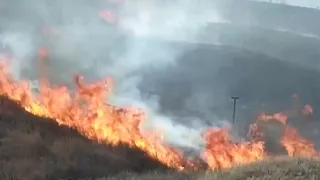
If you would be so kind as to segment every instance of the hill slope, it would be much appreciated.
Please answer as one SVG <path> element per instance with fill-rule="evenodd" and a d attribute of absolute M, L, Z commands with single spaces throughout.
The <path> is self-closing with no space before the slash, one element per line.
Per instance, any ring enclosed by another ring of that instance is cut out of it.
<path fill-rule="evenodd" d="M 91 141 L 80 135 L 75 131 L 66 127 L 60 126 L 54 121 L 49 119 L 40 118 L 26 112 L 15 103 L 5 98 L 1 97 L 0 102 L 0 180 L 18 179 L 24 180 L 65 179 L 73 179 L 89 177 L 99 177 L 111 175 L 124 171 L 129 171 L 141 173 L 146 170 L 161 169 L 165 169 L 165 167 L 159 163 L 150 159 L 142 152 L 136 149 L 130 149 L 124 145 L 117 147 L 112 147 L 101 145 Z"/>
<path fill-rule="evenodd" d="M 136 174 L 119 174 L 118 176 L 109 178 L 100 178 L 95 180 L 116 180 L 120 179 L 125 180 L 186 180 L 273 180 L 277 179 L 286 180 L 316 180 L 320 179 L 320 165 L 319 161 L 314 160 L 300 159 L 292 159 L 285 157 L 276 158 L 276 159 L 236 168 L 229 170 L 225 172 L 189 174 L 177 173 L 147 173 L 142 175 Z"/>
<path fill-rule="evenodd" d="M 76 180 L 80 179 L 105 180 L 109 179 L 114 180 L 120 179 L 129 180 L 147 180 L 151 179 L 172 180 L 235 180 L 233 179 L 242 180 L 249 179 L 254 180 L 263 179 L 267 180 L 280 179 L 284 180 L 301 179 L 320 179 L 320 161 L 303 159 L 277 158 L 247 166 L 239 167 L 225 171 L 208 173 L 198 172 L 190 173 L 168 171 L 169 169 L 157 162 L 150 159 L 142 152 L 136 149 L 131 149 L 123 145 L 116 147 L 112 147 L 105 145 L 100 145 L 85 138 L 72 129 L 58 125 L 55 121 L 38 117 L 26 112 L 17 104 L 1 96 L 0 103 L 0 179 L 3 180 L 50 180 L 65 179 Z"/>

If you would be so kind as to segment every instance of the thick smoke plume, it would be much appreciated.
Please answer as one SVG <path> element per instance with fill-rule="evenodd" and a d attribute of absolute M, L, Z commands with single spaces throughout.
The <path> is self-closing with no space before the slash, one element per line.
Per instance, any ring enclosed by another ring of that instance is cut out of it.
<path fill-rule="evenodd" d="M 19 1 L 15 3 L 7 0 L 3 8 L 10 13 L 1 16 L 1 32 L 0 37 L 3 48 L 9 48 L 12 56 L 12 70 L 16 79 L 28 79 L 36 84 L 43 74 L 39 73 L 38 52 L 44 47 L 48 52 L 48 58 L 44 61 L 45 75 L 51 82 L 57 85 L 66 85 L 72 87 L 72 76 L 77 73 L 84 75 L 90 81 L 107 76 L 114 78 L 115 86 L 115 95 L 112 99 L 116 105 L 138 107 L 147 112 L 148 120 L 143 128 L 152 129 L 156 128 L 162 130 L 165 135 L 165 140 L 176 145 L 197 148 L 201 146 L 201 132 L 208 126 L 200 121 L 190 118 L 192 128 L 174 123 L 173 117 L 160 113 L 158 101 L 160 97 L 156 95 L 148 97 L 142 95 L 137 85 L 142 82 L 144 72 L 164 71 L 169 67 L 174 65 L 177 58 L 194 47 L 175 49 L 160 42 L 165 40 L 178 41 L 196 42 L 200 31 L 209 23 L 224 22 L 215 9 L 215 4 L 210 1 L 202 1 L 196 2 L 191 0 L 183 1 L 143 1 L 105 2 L 97 0 L 91 1 L 43 1 L 37 0 L 29 1 L 27 5 Z M 107 14 L 107 18 L 102 18 L 101 13 Z M 150 43 L 156 40 L 160 43 Z"/>
<path fill-rule="evenodd" d="M 273 113 L 290 109 L 293 94 L 298 94 L 302 100 L 301 104 L 312 104 L 316 113 L 319 106 L 317 93 L 320 89 L 318 78 L 319 74 L 316 70 L 320 65 L 317 60 L 320 56 L 319 23 L 309 20 L 320 15 L 319 11 L 244 0 L 234 0 L 212 1 L 207 0 L 195 1 L 188 0 L 166 1 L 90 0 L 51 1 L 31 0 L 28 3 L 16 0 L 4 0 L 0 6 L 0 30 L 1 50 L 11 56 L 12 71 L 16 79 L 27 79 L 36 84 L 43 75 L 55 85 L 63 85 L 73 89 L 73 75 L 78 74 L 84 75 L 87 81 L 91 82 L 106 77 L 112 77 L 115 83 L 113 104 L 128 107 L 140 107 L 146 112 L 148 119 L 143 125 L 142 130 L 161 129 L 167 142 L 179 146 L 185 146 L 198 149 L 203 145 L 201 134 L 206 128 L 220 126 L 231 128 L 230 121 L 232 114 L 232 101 L 229 96 L 240 96 L 236 124 L 232 126 L 234 132 L 245 135 L 248 126 L 260 112 Z M 47 49 L 48 57 L 39 63 L 39 54 L 42 49 Z M 309 121 L 310 128 L 318 127 L 311 124 L 316 121 Z"/>

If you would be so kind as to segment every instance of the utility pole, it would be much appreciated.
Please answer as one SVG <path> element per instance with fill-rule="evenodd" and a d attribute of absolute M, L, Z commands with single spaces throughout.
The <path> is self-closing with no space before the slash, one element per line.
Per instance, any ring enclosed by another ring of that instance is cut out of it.
<path fill-rule="evenodd" d="M 230 97 L 232 98 L 234 102 L 233 109 L 233 125 L 235 123 L 235 119 L 236 109 L 236 101 L 240 98 L 238 97 Z"/>

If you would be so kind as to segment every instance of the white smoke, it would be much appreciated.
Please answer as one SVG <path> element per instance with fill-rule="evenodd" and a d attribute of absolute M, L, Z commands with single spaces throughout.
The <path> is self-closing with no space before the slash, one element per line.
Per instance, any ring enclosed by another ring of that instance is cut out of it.
<path fill-rule="evenodd" d="M 130 30 L 137 36 L 142 36 L 155 37 L 163 39 L 174 40 L 192 41 L 197 38 L 197 34 L 201 28 L 205 27 L 209 23 L 223 23 L 227 21 L 222 18 L 217 12 L 215 3 L 208 1 L 200 1 L 196 2 L 189 0 L 183 1 L 168 2 L 158 1 L 150 1 L 147 3 L 136 3 L 133 5 L 129 3 L 128 6 L 135 16 L 125 19 L 121 22 L 121 26 Z M 125 12 L 128 9 L 124 9 Z"/>
<path fill-rule="evenodd" d="M 184 1 L 133 1 L 126 4 L 120 9 L 120 18 L 118 30 L 110 30 L 102 21 L 87 22 L 83 23 L 79 17 L 69 23 L 54 27 L 57 34 L 50 37 L 46 40 L 46 47 L 53 58 L 48 60 L 51 64 L 47 66 L 49 78 L 57 83 L 68 83 L 76 71 L 84 71 L 87 76 L 97 77 L 110 76 L 115 79 L 116 87 L 115 97 L 111 100 L 117 105 L 143 108 L 149 118 L 144 128 L 150 130 L 161 129 L 165 135 L 164 140 L 177 145 L 198 148 L 202 146 L 201 132 L 207 127 L 196 119 L 189 119 L 195 125 L 191 127 L 175 124 L 171 117 L 159 113 L 158 102 L 159 97 L 155 96 L 150 98 L 142 97 L 141 93 L 137 86 L 141 81 L 143 71 L 164 68 L 175 63 L 176 58 L 184 52 L 191 49 L 175 50 L 162 44 L 154 45 L 150 44 L 146 38 L 175 41 L 197 41 L 198 33 L 209 23 L 222 23 L 227 22 L 217 13 L 215 4 L 209 0 L 197 1 L 190 0 Z M 18 78 L 25 78 L 29 75 L 21 70 L 36 71 L 34 61 L 29 59 L 35 58 L 39 48 L 37 34 L 30 31 L 25 32 L 22 27 L 15 31 L 11 29 L 7 32 L 3 33 L 0 40 L 10 47 L 15 58 L 13 62 L 14 70 Z M 50 14 L 56 7 L 43 4 L 39 0 L 37 8 L 32 12 L 46 19 L 48 25 L 54 19 L 56 14 Z M 118 31 L 129 32 L 129 36 L 120 41 Z M 69 14 L 62 10 L 63 14 L 59 17 L 66 18 Z M 78 7 L 87 5 L 79 2 Z M 95 10 L 90 8 L 90 12 Z M 99 12 L 97 9 L 97 17 Z"/>
<path fill-rule="evenodd" d="M 257 1 L 268 2 L 277 3 L 286 4 L 294 6 L 306 7 L 311 8 L 316 8 L 320 7 L 320 4 L 318 0 L 254 0 Z"/>
<path fill-rule="evenodd" d="M 133 6 L 129 4 L 130 11 L 136 16 L 132 16 L 128 19 L 124 19 L 120 25 L 132 32 L 135 36 L 142 37 L 146 37 L 163 40 L 192 42 L 197 40 L 198 32 L 205 27 L 207 23 L 226 22 L 216 13 L 214 4 L 207 1 L 202 1 L 198 2 L 190 1 L 178 1 L 165 3 L 158 1 L 153 1 L 138 3 Z M 115 101 L 121 105 L 129 105 L 142 108 L 146 111 L 149 118 L 145 125 L 145 129 L 160 129 L 164 135 L 164 140 L 172 144 L 196 148 L 202 147 L 203 143 L 201 133 L 207 128 L 205 124 L 201 124 L 199 119 L 190 119 L 190 122 L 194 122 L 194 126 L 190 127 L 179 124 L 175 124 L 171 117 L 159 113 L 158 104 L 158 97 L 154 97 L 147 99 L 141 96 L 140 92 L 137 87 L 141 78 L 139 74 L 132 77 L 125 76 L 126 80 L 122 81 L 119 87 L 120 91 Z M 121 72 L 120 76 L 123 76 L 122 72 L 130 73 L 150 68 L 163 68 L 175 62 L 176 58 L 188 48 L 181 51 L 174 51 L 169 47 L 162 46 L 152 47 L 147 43 L 143 43 L 132 40 L 129 47 L 124 56 L 118 63 L 114 64 L 116 71 L 115 76 L 120 75 L 116 72 Z M 126 7 L 123 11 L 127 11 Z"/>
<path fill-rule="evenodd" d="M 314 38 L 320 40 L 320 37 L 318 35 L 310 33 L 302 33 L 287 29 L 283 28 L 276 28 L 275 30 L 280 32 L 289 33 L 301 36 L 308 38 Z"/>

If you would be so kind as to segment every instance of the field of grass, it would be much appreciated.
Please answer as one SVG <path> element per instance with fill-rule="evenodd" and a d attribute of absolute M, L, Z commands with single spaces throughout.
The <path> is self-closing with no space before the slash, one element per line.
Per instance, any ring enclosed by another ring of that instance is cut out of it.
<path fill-rule="evenodd" d="M 314 160 L 300 159 L 291 159 L 284 157 L 280 157 L 279 159 L 273 160 L 258 163 L 246 166 L 236 168 L 228 170 L 224 172 L 215 172 L 193 173 L 186 174 L 180 173 L 147 173 L 142 175 L 136 174 L 122 174 L 114 177 L 108 178 L 100 178 L 95 180 L 116 180 L 120 179 L 127 180 L 188 180 L 316 180 L 320 179 L 320 166 L 319 162 Z"/>
<path fill-rule="evenodd" d="M 164 166 L 158 162 L 147 157 L 144 153 L 137 149 L 128 148 L 125 144 L 117 147 L 112 147 L 105 145 L 100 145 L 87 139 L 79 134 L 74 130 L 64 127 L 59 126 L 55 121 L 38 117 L 28 113 L 15 103 L 5 98 L 1 98 L 0 105 L 0 180 L 7 180 L 91 180 L 116 180 L 120 179 L 127 180 L 222 180 L 243 180 L 247 179 L 254 180 L 299 180 L 313 180 L 320 179 L 320 164 L 317 160 L 297 159 L 292 159 L 284 157 L 280 157 L 267 161 L 218 172 L 177 172 Z"/>

